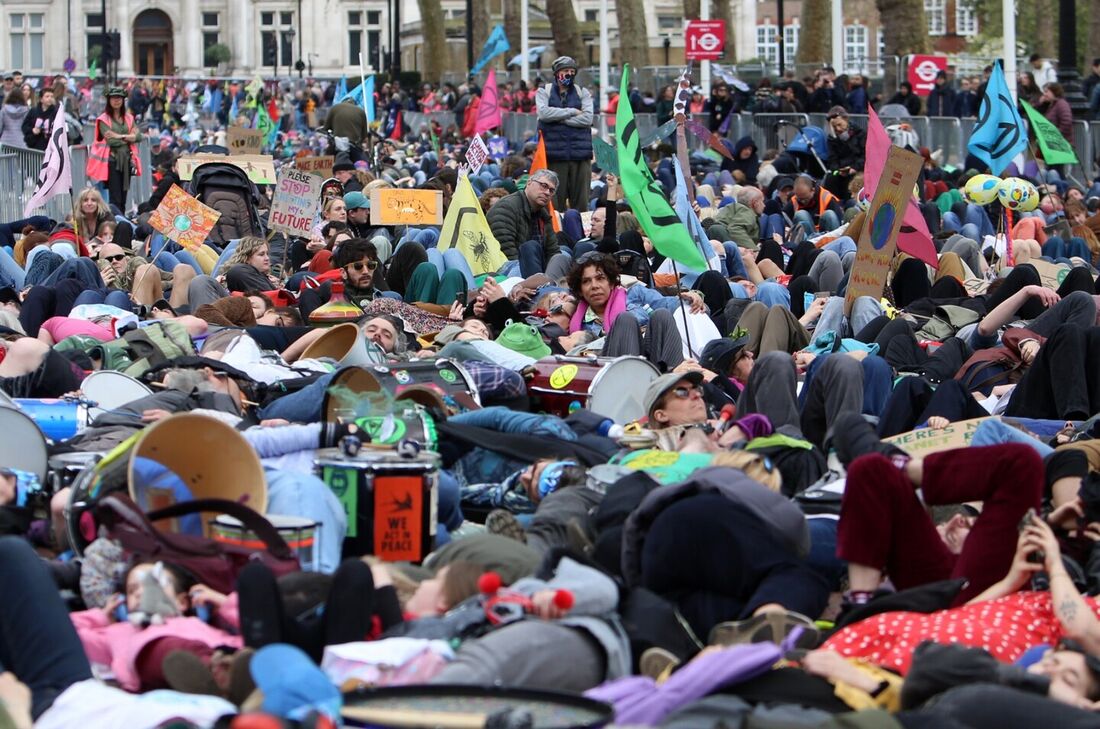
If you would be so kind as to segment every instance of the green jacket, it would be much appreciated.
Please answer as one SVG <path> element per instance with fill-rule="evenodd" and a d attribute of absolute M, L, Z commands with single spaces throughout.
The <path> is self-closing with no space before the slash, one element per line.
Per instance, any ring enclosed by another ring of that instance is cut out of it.
<path fill-rule="evenodd" d="M 735 202 L 721 208 L 715 216 L 715 220 L 726 227 L 730 234 L 732 239 L 739 247 L 756 250 L 759 244 L 759 219 L 752 209 L 739 203 Z"/>
<path fill-rule="evenodd" d="M 531 239 L 541 240 L 544 254 L 544 262 L 560 251 L 556 234 L 553 229 L 549 212 L 545 208 L 533 216 L 532 209 L 524 191 L 520 190 L 502 198 L 490 208 L 487 219 L 493 234 L 499 243 L 501 252 L 510 260 L 518 260 L 518 250 L 520 245 Z M 540 229 L 532 230 L 532 216 Z"/>

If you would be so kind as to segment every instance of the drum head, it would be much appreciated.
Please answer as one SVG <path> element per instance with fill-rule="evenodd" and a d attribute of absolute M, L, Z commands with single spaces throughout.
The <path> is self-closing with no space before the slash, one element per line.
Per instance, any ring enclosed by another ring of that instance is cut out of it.
<path fill-rule="evenodd" d="M 656 367 L 643 357 L 626 356 L 615 359 L 602 367 L 594 379 L 590 388 L 590 399 L 587 406 L 591 411 L 611 419 L 617 424 L 624 425 L 645 416 L 644 397 L 648 385 L 660 375 Z"/>
<path fill-rule="evenodd" d="M 96 403 L 96 407 L 89 408 L 89 418 L 93 420 L 108 411 L 116 409 L 154 393 L 149 387 L 135 379 L 120 372 L 107 370 L 100 370 L 88 375 L 80 387 L 86 398 Z"/>
<path fill-rule="evenodd" d="M 372 372 L 361 367 L 350 367 L 340 371 L 332 380 L 323 397 L 322 412 L 323 422 L 328 423 L 353 420 L 358 417 L 376 414 L 375 406 L 383 389 L 381 384 Z"/>
<path fill-rule="evenodd" d="M 48 458 L 46 439 L 38 425 L 26 414 L 20 410 L 5 407 L 0 409 L 0 431 L 4 434 L 0 441 L 0 466 L 36 474 L 40 484 L 44 484 L 47 472 Z"/>
<path fill-rule="evenodd" d="M 529 726 L 539 729 L 596 728 L 605 726 L 612 720 L 614 712 L 610 705 L 577 695 L 551 691 L 458 685 L 421 685 L 358 690 L 345 694 L 341 715 L 355 726 L 367 726 L 383 728 L 410 727 L 436 727 L 451 729 L 485 726 L 489 715 L 514 709 L 529 712 L 531 719 Z"/>
<path fill-rule="evenodd" d="M 13 399 L 4 391 L 0 388 L 0 407 L 17 408 L 18 406 L 14 399 Z"/>

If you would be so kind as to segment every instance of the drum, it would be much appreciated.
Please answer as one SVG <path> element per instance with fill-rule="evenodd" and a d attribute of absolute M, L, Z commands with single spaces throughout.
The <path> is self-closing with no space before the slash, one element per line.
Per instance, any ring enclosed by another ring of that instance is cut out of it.
<path fill-rule="evenodd" d="M 439 455 L 425 451 L 412 456 L 399 456 L 393 451 L 377 451 L 365 449 L 352 458 L 335 448 L 318 449 L 314 472 L 326 483 L 343 505 L 347 518 L 347 531 L 343 546 L 343 557 L 372 554 L 387 561 L 420 562 L 431 552 L 437 525 Z"/>
<path fill-rule="evenodd" d="M 510 711 L 525 714 L 524 720 L 515 724 L 538 729 L 594 729 L 608 725 L 614 717 L 614 708 L 608 704 L 581 696 L 562 692 L 490 686 L 444 685 L 410 685 L 356 690 L 345 694 L 341 714 L 348 726 L 369 727 L 381 729 L 404 727 L 434 727 L 440 729 L 462 729 L 498 724 L 488 718 L 495 715 L 501 717 L 499 726 L 512 726 L 513 717 L 503 718 Z"/>
<path fill-rule="evenodd" d="M 93 421 L 105 412 L 114 410 L 154 393 L 149 387 L 137 380 L 120 372 L 109 370 L 99 370 L 88 375 L 80 386 L 85 397 L 93 404 L 89 404 L 89 420 Z"/>
<path fill-rule="evenodd" d="M 453 413 L 480 406 L 476 387 L 469 373 L 459 363 L 442 357 L 435 360 L 381 364 L 368 367 L 354 367 L 343 370 L 334 378 L 325 395 L 322 411 L 325 422 L 333 422 L 382 413 L 392 412 L 394 400 L 409 399 L 428 407 L 441 407 Z"/>
<path fill-rule="evenodd" d="M 93 466 L 103 457 L 104 453 L 100 452 L 73 452 L 53 456 L 48 459 L 49 481 L 52 495 L 66 488 L 71 487 L 80 473 L 86 468 Z"/>
<path fill-rule="evenodd" d="M 564 418 L 577 409 L 585 408 L 611 419 L 622 426 L 646 415 L 643 400 L 647 386 L 661 374 L 645 357 L 626 356 L 612 358 L 553 356 L 536 361 L 534 374 L 527 384 L 528 393 L 532 400 L 532 409 Z"/>
<path fill-rule="evenodd" d="M 40 484 L 46 483 L 48 460 L 47 443 L 40 428 L 27 413 L 20 410 L 0 407 L 0 432 L 4 433 L 0 441 L 0 466 L 26 472 L 34 475 Z"/>
<path fill-rule="evenodd" d="M 285 540 L 290 549 L 296 553 L 303 571 L 318 571 L 320 551 L 317 547 L 318 531 L 319 524 L 312 520 L 302 517 L 269 514 L 264 516 Z M 265 543 L 243 527 L 240 521 L 234 517 L 224 514 L 216 517 L 210 524 L 210 534 L 214 540 L 222 543 L 262 551 L 266 549 Z"/>
<path fill-rule="evenodd" d="M 402 440 L 408 439 L 418 442 L 423 449 L 435 451 L 437 443 L 437 434 L 434 420 L 420 405 L 398 409 L 384 416 L 369 416 L 354 419 L 355 424 L 369 435 L 371 444 L 395 447 Z"/>
<path fill-rule="evenodd" d="M 85 429 L 89 423 L 88 408 L 85 401 L 67 398 L 57 399 L 40 399 L 18 398 L 14 401 L 38 426 L 46 437 L 52 441 L 57 442 L 70 438 Z"/>

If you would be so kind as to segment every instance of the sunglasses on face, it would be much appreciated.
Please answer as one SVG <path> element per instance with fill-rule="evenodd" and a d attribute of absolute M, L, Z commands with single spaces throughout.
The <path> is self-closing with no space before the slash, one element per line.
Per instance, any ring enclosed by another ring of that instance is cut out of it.
<path fill-rule="evenodd" d="M 344 268 L 349 268 L 359 273 L 365 270 L 373 271 L 376 270 L 379 264 L 377 260 L 370 259 L 366 261 L 359 261 L 347 264 Z"/>
<path fill-rule="evenodd" d="M 682 386 L 674 388 L 670 391 L 677 399 L 689 399 L 693 393 L 697 391 L 695 387 L 691 386 L 686 387 Z"/>
<path fill-rule="evenodd" d="M 114 254 L 116 255 L 105 256 L 104 259 L 108 262 L 115 262 L 126 258 L 125 254 Z"/>

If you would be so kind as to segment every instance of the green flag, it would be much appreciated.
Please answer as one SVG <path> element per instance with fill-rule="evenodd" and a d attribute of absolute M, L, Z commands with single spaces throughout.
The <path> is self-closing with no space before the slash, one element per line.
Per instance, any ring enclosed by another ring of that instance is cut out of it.
<path fill-rule="evenodd" d="M 90 80 L 95 81 L 98 75 L 98 58 L 93 60 L 88 69 L 88 76 Z"/>
<path fill-rule="evenodd" d="M 1055 125 L 1048 120 L 1037 110 L 1021 98 L 1020 102 L 1027 115 L 1045 161 L 1047 165 L 1078 164 L 1078 158 L 1072 146 L 1066 139 Z"/>
<path fill-rule="evenodd" d="M 686 227 L 676 214 L 646 165 L 634 116 L 629 101 L 629 67 L 624 65 L 620 97 L 616 117 L 616 141 L 621 184 L 632 211 L 656 250 L 666 257 L 697 271 L 708 271 L 708 264 L 691 238 Z"/>
<path fill-rule="evenodd" d="M 256 104 L 256 113 L 254 121 L 254 128 L 264 133 L 265 146 L 274 146 L 274 133 L 277 132 L 277 126 L 271 118 L 262 103 Z"/>

